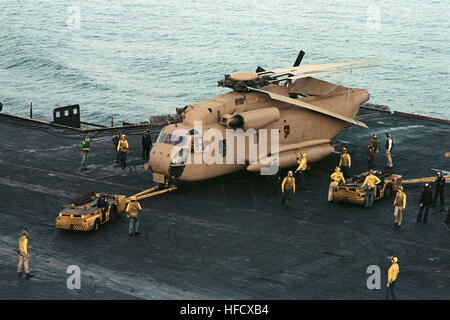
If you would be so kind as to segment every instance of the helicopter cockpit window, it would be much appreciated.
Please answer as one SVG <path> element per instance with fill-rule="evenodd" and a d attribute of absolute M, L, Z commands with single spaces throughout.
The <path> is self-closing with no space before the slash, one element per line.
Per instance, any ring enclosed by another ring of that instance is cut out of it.
<path fill-rule="evenodd" d="M 161 132 L 156 142 L 159 143 L 165 142 L 164 141 L 166 137 L 166 134 L 163 132 Z"/>
<path fill-rule="evenodd" d="M 174 135 L 172 134 L 168 134 L 161 132 L 157 140 L 157 143 L 161 143 L 177 145 L 184 145 L 187 140 L 187 137 Z"/>
<path fill-rule="evenodd" d="M 176 145 L 180 145 L 183 143 L 184 139 L 184 137 L 183 136 L 179 136 L 171 134 L 167 134 L 164 139 L 163 143 Z"/>
<path fill-rule="evenodd" d="M 174 145 L 184 145 L 184 143 L 185 137 L 181 136 L 176 136 L 172 135 L 172 140 Z"/>

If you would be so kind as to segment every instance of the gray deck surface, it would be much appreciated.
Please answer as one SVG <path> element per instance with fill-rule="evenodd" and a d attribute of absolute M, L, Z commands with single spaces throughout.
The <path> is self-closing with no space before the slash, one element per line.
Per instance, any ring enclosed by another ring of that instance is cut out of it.
<path fill-rule="evenodd" d="M 315 164 L 306 175 L 307 190 L 296 194 L 290 211 L 282 210 L 280 193 L 267 195 L 265 179 L 257 174 L 242 172 L 202 182 L 184 184 L 175 192 L 142 201 L 141 234 L 130 238 L 127 233 L 128 225 L 125 219 L 105 225 L 96 233 L 64 232 L 55 228 L 55 219 L 62 206 L 90 191 L 96 191 L 130 195 L 153 186 L 150 172 L 143 169 L 144 161 L 140 159 L 140 129 L 125 130 L 131 149 L 128 167 L 123 171 L 114 161 L 111 138 L 114 132 L 91 133 L 91 152 L 88 159 L 90 171 L 79 172 L 81 134 L 69 130 L 34 124 L 0 115 L 0 196 L 0 299 L 369 299 L 384 299 L 388 257 L 393 254 L 399 257 L 400 271 L 396 294 L 402 299 L 450 299 L 450 228 L 442 223 L 447 215 L 432 209 L 428 225 L 415 222 L 422 185 L 406 185 L 407 206 L 402 229 L 394 231 L 392 200 L 379 200 L 370 210 L 350 204 L 326 203 L 329 177 L 338 161 L 338 155 L 333 155 Z M 394 140 L 393 159 L 395 172 L 407 178 L 435 176 L 431 168 L 450 169 L 450 161 L 442 156 L 450 149 L 450 125 L 369 110 L 361 110 L 358 119 L 369 124 L 369 130 L 354 126 L 341 132 L 332 142 L 347 146 L 352 157 L 352 175 L 366 170 L 365 147 L 372 133 L 377 132 L 380 138 L 380 152 L 376 156 L 375 164 L 381 168 L 385 166 L 384 145 L 384 132 L 391 132 Z M 30 267 L 35 276 L 31 281 L 16 276 L 18 237 L 26 225 L 30 230 Z M 368 290 L 366 268 L 371 265 L 379 265 L 382 272 L 382 290 Z M 68 290 L 66 268 L 70 265 L 78 265 L 82 271 L 81 290 Z M 154 130 L 152 137 L 154 142 L 159 130 Z"/>

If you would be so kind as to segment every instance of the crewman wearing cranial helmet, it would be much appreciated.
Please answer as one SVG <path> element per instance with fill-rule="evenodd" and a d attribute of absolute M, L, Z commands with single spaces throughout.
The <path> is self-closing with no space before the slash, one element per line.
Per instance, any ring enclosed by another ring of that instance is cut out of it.
<path fill-rule="evenodd" d="M 34 277 L 30 274 L 29 269 L 29 257 L 28 238 L 30 233 L 26 227 L 22 232 L 22 236 L 19 239 L 19 250 L 18 248 L 19 261 L 17 271 L 19 276 L 23 275 L 22 274 L 22 267 L 23 265 L 25 270 L 26 276 L 26 278 L 29 278 Z"/>
<path fill-rule="evenodd" d="M 298 157 L 297 160 L 298 166 L 294 173 L 295 173 L 298 178 L 299 178 L 300 184 L 300 189 L 304 189 L 305 188 L 304 175 L 304 171 L 306 171 L 307 167 L 307 159 L 306 154 L 305 152 L 301 152 L 299 159 Z"/>
<path fill-rule="evenodd" d="M 128 205 L 126 209 L 126 215 L 128 219 L 129 217 L 129 236 L 132 236 L 133 233 L 137 235 L 139 234 L 139 213 L 142 209 L 141 205 L 140 204 L 137 200 L 136 196 L 132 196 Z"/>
<path fill-rule="evenodd" d="M 117 146 L 117 150 L 119 154 L 119 159 L 121 168 L 123 169 L 127 166 L 126 162 L 126 158 L 127 154 L 129 151 L 129 146 L 128 142 L 125 138 L 125 134 L 122 134 Z"/>
<path fill-rule="evenodd" d="M 341 153 L 339 165 L 343 174 L 346 179 L 350 179 L 350 175 L 349 171 L 351 166 L 351 159 L 350 155 L 347 151 L 347 148 L 344 147 Z"/>
<path fill-rule="evenodd" d="M 394 227 L 395 229 L 399 229 L 401 227 L 402 217 L 406 207 L 406 195 L 403 191 L 403 187 L 399 186 L 397 190 L 397 194 L 395 198 L 393 206 L 394 206 Z"/>
<path fill-rule="evenodd" d="M 428 215 L 430 206 L 433 204 L 433 199 L 431 187 L 429 183 L 425 183 L 423 192 L 422 192 L 419 203 L 419 211 L 416 219 L 418 223 L 422 221 L 422 216 L 424 209 L 425 211 L 423 222 L 427 224 Z"/>
<path fill-rule="evenodd" d="M 334 199 L 334 192 L 336 187 L 341 181 L 345 184 L 346 182 L 342 172 L 341 171 L 339 166 L 337 167 L 336 167 L 335 171 L 330 177 L 330 181 L 328 195 L 328 202 L 332 202 Z"/>
<path fill-rule="evenodd" d="M 290 203 L 292 194 L 295 194 L 295 179 L 293 176 L 293 172 L 289 170 L 288 175 L 284 179 L 281 186 L 282 191 L 283 195 L 282 200 L 282 206 L 284 207 L 286 203 L 286 209 L 290 211 Z"/>
<path fill-rule="evenodd" d="M 388 279 L 387 286 L 386 301 L 387 299 L 388 301 L 390 294 L 395 301 L 396 297 L 394 290 L 396 282 L 399 272 L 398 258 L 395 256 L 391 256 L 390 258 L 391 264 L 390 268 L 388 270 Z"/>

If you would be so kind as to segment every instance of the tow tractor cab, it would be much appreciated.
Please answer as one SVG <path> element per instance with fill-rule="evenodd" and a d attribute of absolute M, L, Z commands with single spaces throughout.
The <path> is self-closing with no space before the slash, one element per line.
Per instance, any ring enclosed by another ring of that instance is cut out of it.
<path fill-rule="evenodd" d="M 114 195 L 104 194 L 108 205 L 104 213 L 102 209 L 97 207 L 97 202 L 101 194 L 94 192 L 90 192 L 82 197 L 71 202 L 71 204 L 65 206 L 59 214 L 56 220 L 56 227 L 60 229 L 85 231 L 98 230 L 99 226 L 111 220 L 114 220 L 121 213 L 125 211 L 126 201 L 125 195 Z"/>
<path fill-rule="evenodd" d="M 366 177 L 370 172 L 365 172 L 361 174 L 353 177 L 345 184 L 337 186 L 334 193 L 334 199 L 342 202 L 346 202 L 365 205 L 367 187 L 362 188 L 362 185 Z M 393 174 L 389 171 L 378 171 L 374 174 L 382 181 L 377 186 L 374 195 L 374 201 L 383 198 L 387 199 L 393 196 L 398 187 L 402 185 L 402 176 L 397 174 Z"/>

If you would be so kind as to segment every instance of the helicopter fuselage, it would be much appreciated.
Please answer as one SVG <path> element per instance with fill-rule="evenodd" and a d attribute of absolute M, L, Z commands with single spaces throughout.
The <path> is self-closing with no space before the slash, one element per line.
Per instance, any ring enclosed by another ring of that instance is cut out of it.
<path fill-rule="evenodd" d="M 268 165 L 261 160 L 276 157 L 276 165 L 282 168 L 293 167 L 297 162 L 297 158 L 301 151 L 306 151 L 308 162 L 317 161 L 331 154 L 334 150 L 329 141 L 350 124 L 338 119 L 290 104 L 271 99 L 267 94 L 256 92 L 230 92 L 198 104 L 189 106 L 183 111 L 183 122 L 166 126 L 161 132 L 151 151 L 150 160 L 145 167 L 153 171 L 153 181 L 162 183 L 169 179 L 185 181 L 195 181 L 207 179 L 246 169 L 250 171 L 259 171 Z M 309 96 L 295 98 L 348 117 L 354 118 L 358 112 L 360 105 L 369 99 L 368 91 L 362 89 L 343 88 L 331 95 Z M 287 97 L 292 96 L 288 86 L 271 85 L 264 89 Z"/>

